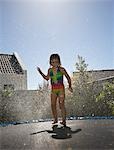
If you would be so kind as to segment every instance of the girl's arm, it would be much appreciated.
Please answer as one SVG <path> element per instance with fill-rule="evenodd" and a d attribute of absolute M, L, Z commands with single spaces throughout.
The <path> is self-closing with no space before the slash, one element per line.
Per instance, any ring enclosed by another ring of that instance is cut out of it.
<path fill-rule="evenodd" d="M 64 74 L 67 79 L 69 85 L 69 89 L 72 93 L 73 91 L 71 81 L 71 79 L 69 75 L 65 69 L 63 68 L 61 68 L 61 72 Z"/>
<path fill-rule="evenodd" d="M 37 68 L 38 72 L 41 74 L 44 79 L 48 81 L 49 79 L 49 70 L 51 69 L 48 69 L 48 71 L 47 75 L 43 74 L 40 68 L 38 66 Z"/>

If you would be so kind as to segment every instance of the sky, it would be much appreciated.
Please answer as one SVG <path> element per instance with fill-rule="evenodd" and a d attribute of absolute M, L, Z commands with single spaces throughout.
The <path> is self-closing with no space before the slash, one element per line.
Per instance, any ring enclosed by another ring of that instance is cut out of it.
<path fill-rule="evenodd" d="M 13 52 L 17 52 L 21 58 L 26 67 L 27 71 L 28 89 L 37 89 L 39 84 L 42 84 L 43 80 L 41 76 L 37 73 L 36 67 L 39 66 L 44 73 L 47 74 L 47 71 L 50 66 L 49 63 L 49 58 L 52 53 L 57 53 L 60 55 L 62 66 L 66 69 L 70 76 L 72 76 L 72 74 L 76 69 L 74 64 L 78 61 L 77 56 L 79 55 L 83 57 L 88 65 L 88 70 L 114 69 L 114 0 L 0 0 L 0 53 L 13 54 Z"/>

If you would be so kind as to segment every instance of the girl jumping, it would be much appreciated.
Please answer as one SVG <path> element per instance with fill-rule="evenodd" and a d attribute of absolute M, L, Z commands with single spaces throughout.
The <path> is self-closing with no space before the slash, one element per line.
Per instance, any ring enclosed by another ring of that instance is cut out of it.
<path fill-rule="evenodd" d="M 51 84 L 51 105 L 52 113 L 54 118 L 54 122 L 51 124 L 55 124 L 58 123 L 58 118 L 56 105 L 57 101 L 58 98 L 59 102 L 59 106 L 61 110 L 62 122 L 59 122 L 63 125 L 66 126 L 66 111 L 64 102 L 65 100 L 65 89 L 63 81 L 63 76 L 65 76 L 68 82 L 69 86 L 69 91 L 73 92 L 71 84 L 71 79 L 66 70 L 61 66 L 61 62 L 60 57 L 58 54 L 52 54 L 50 57 L 50 62 L 49 62 L 51 67 L 48 70 L 48 71 L 47 75 L 44 74 L 38 66 L 37 69 L 40 74 L 41 74 L 44 79 L 48 81 L 50 78 Z"/>

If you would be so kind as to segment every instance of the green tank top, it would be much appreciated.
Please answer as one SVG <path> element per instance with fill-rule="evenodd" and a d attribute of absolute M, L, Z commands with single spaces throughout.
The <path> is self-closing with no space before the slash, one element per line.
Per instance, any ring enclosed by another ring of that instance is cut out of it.
<path fill-rule="evenodd" d="M 63 73 L 61 72 L 59 66 L 57 69 L 57 73 L 55 74 L 53 73 L 53 69 L 51 67 L 50 71 L 51 85 L 59 84 L 63 84 Z"/>

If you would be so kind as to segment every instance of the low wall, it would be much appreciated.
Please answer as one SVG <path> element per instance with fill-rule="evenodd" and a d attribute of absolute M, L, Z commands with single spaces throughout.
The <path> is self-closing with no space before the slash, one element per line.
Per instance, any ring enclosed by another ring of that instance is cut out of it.
<path fill-rule="evenodd" d="M 30 120 L 42 118 L 45 116 L 45 117 L 50 116 L 51 112 L 50 107 L 50 96 L 49 92 L 44 90 L 45 91 L 33 90 L 20 90 L 18 91 L 13 91 L 7 92 L 9 91 L 3 92 L 1 90 L 0 95 L 0 121 L 19 121 Z"/>

